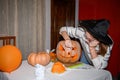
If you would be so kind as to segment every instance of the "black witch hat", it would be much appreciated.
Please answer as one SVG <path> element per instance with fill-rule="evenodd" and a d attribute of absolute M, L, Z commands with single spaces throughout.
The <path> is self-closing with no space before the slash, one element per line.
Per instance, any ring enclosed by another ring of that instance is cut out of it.
<path fill-rule="evenodd" d="M 99 19 L 101 20 L 81 20 L 80 22 L 80 26 L 84 27 L 91 35 L 99 41 L 105 44 L 109 45 L 113 43 L 111 38 L 110 37 L 107 33 L 110 23 L 109 21 L 104 19 Z"/>

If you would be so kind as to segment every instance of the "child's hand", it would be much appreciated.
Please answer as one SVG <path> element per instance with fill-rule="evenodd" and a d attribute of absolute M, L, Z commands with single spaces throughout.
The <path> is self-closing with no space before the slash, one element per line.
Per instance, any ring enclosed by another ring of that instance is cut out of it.
<path fill-rule="evenodd" d="M 65 40 L 65 42 L 63 46 L 64 49 L 67 54 L 70 53 L 73 47 L 71 40 Z"/>
<path fill-rule="evenodd" d="M 90 47 L 95 47 L 99 44 L 99 40 L 98 42 L 95 38 L 95 40 L 89 41 L 88 40 L 86 41 Z"/>
<path fill-rule="evenodd" d="M 94 40 L 86 42 L 88 43 L 91 56 L 92 59 L 96 58 L 98 56 L 96 51 L 95 48 L 99 43 L 99 41 L 97 41 L 96 39 Z"/>
<path fill-rule="evenodd" d="M 72 48 L 73 46 L 71 40 L 65 40 L 65 46 L 69 48 Z"/>
<path fill-rule="evenodd" d="M 67 48 L 66 46 L 65 50 L 66 54 L 70 53 L 72 49 L 71 48 Z"/>

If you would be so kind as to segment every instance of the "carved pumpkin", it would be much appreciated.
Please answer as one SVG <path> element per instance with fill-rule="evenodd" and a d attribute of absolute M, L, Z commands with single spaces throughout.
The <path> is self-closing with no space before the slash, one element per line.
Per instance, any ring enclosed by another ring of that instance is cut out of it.
<path fill-rule="evenodd" d="M 78 61 L 80 57 L 82 52 L 80 44 L 76 41 L 73 41 L 72 39 L 72 45 L 74 46 L 70 52 L 68 53 L 66 53 L 62 45 L 63 45 L 65 41 L 60 41 L 57 46 L 56 52 L 58 60 L 59 60 L 64 63 L 74 63 Z M 74 52 L 74 56 L 73 54 Z"/>
<path fill-rule="evenodd" d="M 45 66 L 50 62 L 50 57 L 48 53 L 44 52 L 41 52 L 37 53 L 30 53 L 28 57 L 28 63 L 32 65 L 32 66 L 36 66 L 34 65 L 39 64 Z"/>

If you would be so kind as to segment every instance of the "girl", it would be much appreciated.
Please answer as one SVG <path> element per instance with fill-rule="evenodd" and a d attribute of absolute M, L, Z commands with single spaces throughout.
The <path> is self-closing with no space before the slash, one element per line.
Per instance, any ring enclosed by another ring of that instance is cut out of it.
<path fill-rule="evenodd" d="M 78 38 L 79 39 L 84 52 L 83 54 L 82 52 L 81 62 L 82 62 L 92 65 L 96 68 L 101 69 L 106 68 L 108 64 L 108 62 L 112 48 L 113 44 L 113 42 L 111 38 L 107 33 L 108 27 L 109 29 L 109 24 L 110 24 L 108 20 L 102 19 L 100 20 L 84 20 L 80 22 L 80 27 L 76 28 L 72 27 L 63 27 L 60 29 L 60 33 L 63 37 L 65 40 L 65 46 L 68 48 L 64 50 L 67 52 L 69 52 L 71 48 L 72 50 L 73 45 L 72 45 L 70 37 Z M 69 47 L 69 51 L 67 51 L 68 49 Z"/>

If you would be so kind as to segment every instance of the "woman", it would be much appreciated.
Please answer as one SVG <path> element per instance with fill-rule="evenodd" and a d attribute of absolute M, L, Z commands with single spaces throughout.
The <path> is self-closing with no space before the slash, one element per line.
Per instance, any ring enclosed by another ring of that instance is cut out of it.
<path fill-rule="evenodd" d="M 60 33 L 63 37 L 65 40 L 65 46 L 68 48 L 72 49 L 73 45 L 72 45 L 70 37 L 78 38 L 80 40 L 82 48 L 83 48 L 84 53 L 82 53 L 82 55 L 81 59 L 86 59 L 85 63 L 91 64 L 92 65 L 96 68 L 101 69 L 106 68 L 108 64 L 108 62 L 112 48 L 113 44 L 113 42 L 111 38 L 107 33 L 108 27 L 109 29 L 109 24 L 110 24 L 108 20 L 102 19 L 100 20 L 84 20 L 80 22 L 80 27 L 76 28 L 72 27 L 63 27 L 60 29 Z M 67 50 L 69 49 L 65 49 L 66 52 L 68 52 Z"/>

